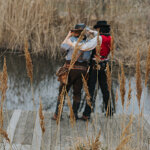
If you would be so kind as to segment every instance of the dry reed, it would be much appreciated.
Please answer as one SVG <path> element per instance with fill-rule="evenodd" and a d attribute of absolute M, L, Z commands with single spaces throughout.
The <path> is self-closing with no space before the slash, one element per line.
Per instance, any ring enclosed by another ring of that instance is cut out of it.
<path fill-rule="evenodd" d="M 7 85 L 8 77 L 7 71 L 6 58 L 4 57 L 3 71 L 2 76 L 2 80 L 1 89 L 2 97 L 1 102 L 3 103 L 5 99 L 6 95 L 6 91 L 8 87 Z"/>
<path fill-rule="evenodd" d="M 92 141 L 92 145 L 91 149 L 94 150 L 99 150 L 99 149 L 101 145 L 101 143 L 99 139 L 100 139 L 101 131 L 101 129 L 93 142 Z"/>
<path fill-rule="evenodd" d="M 140 111 L 140 103 L 142 92 L 142 85 L 141 76 L 140 63 L 140 57 L 139 48 L 137 51 L 137 57 L 136 70 L 136 86 L 137 96 L 136 94 L 137 97 L 139 109 Z"/>
<path fill-rule="evenodd" d="M 145 81 L 145 88 L 146 86 L 148 81 L 150 70 L 150 45 L 149 47 L 148 54 L 147 55 L 146 68 Z"/>
<path fill-rule="evenodd" d="M 66 90 L 67 101 L 70 111 L 70 122 L 73 128 L 75 123 L 75 118 L 74 114 L 71 103 L 70 98 Z"/>
<path fill-rule="evenodd" d="M 3 126 L 3 105 L 1 103 L 0 114 L 0 127 L 2 130 Z"/>
<path fill-rule="evenodd" d="M 124 100 L 126 90 L 125 89 L 125 77 L 123 65 L 121 62 L 121 71 L 120 84 L 120 91 L 122 104 L 123 109 L 124 109 L 124 105 L 125 99 Z"/>
<path fill-rule="evenodd" d="M 41 110 L 43 110 L 42 106 L 42 102 L 40 97 L 40 103 L 39 112 L 40 124 L 42 132 L 43 135 L 45 132 L 45 125 L 43 111 Z"/>
<path fill-rule="evenodd" d="M 88 138 L 87 140 L 84 136 L 84 140 L 83 138 L 79 138 L 77 142 L 72 144 L 76 145 L 74 147 L 76 148 L 72 148 L 69 150 L 100 150 L 101 146 L 100 137 L 101 133 L 101 129 L 98 134 L 94 139 L 93 135 L 92 137 L 88 137 Z"/>
<path fill-rule="evenodd" d="M 58 107 L 58 111 L 57 120 L 56 119 L 57 126 L 59 124 L 62 112 L 63 108 L 64 99 L 66 90 L 66 88 L 67 87 L 63 86 L 61 93 L 58 100 L 60 101 L 60 103 Z"/>
<path fill-rule="evenodd" d="M 128 95 L 127 108 L 127 110 L 131 102 L 130 99 L 131 101 L 131 95 L 132 91 L 131 86 L 131 80 L 129 80 L 129 86 Z"/>
<path fill-rule="evenodd" d="M 82 73 L 82 77 L 84 90 L 86 94 L 86 101 L 87 103 L 90 107 L 92 110 L 92 105 L 90 100 L 91 98 L 88 88 L 87 82 L 86 81 Z"/>
<path fill-rule="evenodd" d="M 129 134 L 131 135 L 128 135 L 122 139 L 120 143 L 117 147 L 116 150 L 123 150 L 123 149 L 128 142 L 129 142 L 133 135 L 134 134 Z"/>
<path fill-rule="evenodd" d="M 124 61 L 128 65 L 131 61 L 133 66 L 135 61 L 134 54 L 135 50 L 136 52 L 136 43 L 144 43 L 141 44 L 143 56 L 147 54 L 146 50 L 149 36 L 150 36 L 149 27 L 149 19 L 147 19 L 150 13 L 148 0 L 140 1 L 135 0 L 131 1 L 111 1 L 113 2 L 105 1 L 100 1 L 94 0 L 80 1 L 82 0 L 74 1 L 69 0 L 66 2 L 65 0 L 61 0 L 53 1 L 55 0 L 46 1 L 40 0 L 36 1 L 12 0 L 14 1 L 5 0 L 1 0 L 0 10 L 1 14 L 0 31 L 0 48 L 12 49 L 17 50 L 15 49 L 23 50 L 24 44 L 24 37 L 27 37 L 27 41 L 29 41 L 29 49 L 32 49 L 32 53 L 40 54 L 41 53 L 47 53 L 51 57 L 55 58 L 60 55 L 60 44 L 66 33 L 71 27 L 73 25 L 78 22 L 84 22 L 88 25 L 93 26 L 99 18 L 104 19 L 109 21 L 114 32 L 115 38 L 115 43 L 119 51 L 116 52 L 116 58 L 120 57 L 130 61 Z M 131 53 L 132 49 L 134 52 Z M 16 3 L 18 7 L 16 8 Z M 138 11 L 143 10 L 145 11 Z"/>
<path fill-rule="evenodd" d="M 131 127 L 133 120 L 133 116 L 131 113 L 130 117 L 130 121 L 129 122 L 122 132 L 122 134 L 120 138 L 121 140 L 119 144 L 116 149 L 117 150 L 126 150 L 126 145 L 130 140 L 133 135 L 134 134 L 130 134 L 129 129 L 129 127 Z"/>
<path fill-rule="evenodd" d="M 100 58 L 101 44 L 99 37 L 100 33 L 100 32 L 99 30 L 97 37 L 97 42 L 96 51 L 96 55 L 100 57 L 96 57 L 96 61 L 98 62 L 101 61 L 97 58 Z"/>
<path fill-rule="evenodd" d="M 28 50 L 28 44 L 26 40 L 25 45 L 25 53 L 26 63 L 26 67 L 28 76 L 30 79 L 31 85 L 33 82 L 33 67 L 31 58 L 30 54 Z"/>
<path fill-rule="evenodd" d="M 0 87 L 1 91 L 1 101 L 0 116 L 0 128 L 3 129 L 3 105 L 6 95 L 6 91 L 8 87 L 7 85 L 8 77 L 7 71 L 6 58 L 4 57 L 3 71 L 1 77 L 1 89 Z"/>
<path fill-rule="evenodd" d="M 112 83 L 111 78 L 111 73 L 108 62 L 107 64 L 106 70 L 107 74 L 106 73 L 107 77 L 107 81 L 109 92 L 111 91 L 111 81 Z"/>
<path fill-rule="evenodd" d="M 133 115 L 131 113 L 130 117 L 130 121 L 129 122 L 123 131 L 120 139 L 122 139 L 127 135 L 129 135 L 129 126 L 130 128 L 133 122 Z"/>
<path fill-rule="evenodd" d="M 10 140 L 6 131 L 0 128 L 0 135 L 2 135 L 6 140 L 7 141 L 10 143 Z"/>
<path fill-rule="evenodd" d="M 118 101 L 118 87 L 116 90 L 116 99 L 115 100 L 117 104 Z"/>
<path fill-rule="evenodd" d="M 81 53 L 80 54 L 78 53 L 82 45 L 79 45 L 79 43 L 83 40 L 85 32 L 85 30 L 83 30 L 80 35 L 74 48 L 73 55 L 72 53 L 72 57 L 69 68 L 70 71 L 73 67 L 73 66 L 77 60 Z"/>

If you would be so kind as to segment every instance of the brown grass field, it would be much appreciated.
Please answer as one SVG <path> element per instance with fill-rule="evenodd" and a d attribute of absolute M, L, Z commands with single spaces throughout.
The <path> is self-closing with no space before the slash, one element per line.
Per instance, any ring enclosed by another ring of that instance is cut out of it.
<path fill-rule="evenodd" d="M 148 49 L 149 42 L 150 36 L 150 8 L 149 10 L 150 1 L 148 0 L 93 0 L 78 0 L 74 1 L 68 0 L 30 0 L 1 0 L 0 5 L 0 48 L 3 49 L 22 50 L 23 52 L 24 46 L 24 40 L 27 40 L 32 53 L 39 54 L 45 54 L 53 58 L 60 57 L 60 44 L 71 28 L 73 28 L 76 23 L 83 22 L 91 27 L 95 24 L 97 20 L 105 19 L 110 23 L 115 37 L 115 60 L 121 59 L 126 65 L 131 66 L 135 66 L 135 54 L 138 47 L 141 54 L 141 64 L 143 67 L 146 57 L 146 53 Z"/>

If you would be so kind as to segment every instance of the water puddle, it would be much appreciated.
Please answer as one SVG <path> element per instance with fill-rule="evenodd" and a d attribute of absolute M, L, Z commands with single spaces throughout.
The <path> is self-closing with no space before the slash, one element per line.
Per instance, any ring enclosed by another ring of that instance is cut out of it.
<path fill-rule="evenodd" d="M 5 107 L 10 110 L 15 109 L 29 110 L 33 110 L 33 105 L 31 87 L 29 78 L 27 76 L 25 61 L 24 55 L 22 54 L 16 54 L 8 53 L 6 54 L 5 55 L 7 60 L 8 82 L 8 87 L 6 96 Z M 57 68 L 63 64 L 57 61 L 54 61 L 46 57 L 35 57 L 35 56 L 32 58 L 33 62 L 34 73 L 33 78 L 33 83 L 34 93 L 36 108 L 37 110 L 39 107 L 39 97 L 41 97 L 43 105 L 43 109 L 45 110 L 52 111 L 54 112 L 55 110 L 58 92 L 59 84 L 55 75 Z M 134 110 L 134 113 L 139 113 L 139 110 L 136 97 L 136 83 L 134 75 L 129 75 L 129 71 L 125 71 L 127 72 L 126 77 L 126 94 L 125 98 L 127 101 L 128 85 L 129 80 L 131 80 L 132 94 L 131 103 L 127 112 L 127 113 L 131 113 L 132 110 Z M 144 87 L 144 82 L 141 84 L 143 85 L 143 89 L 141 101 L 141 108 L 143 104 L 143 101 L 145 101 L 144 108 L 144 113 L 149 114 L 150 114 L 150 88 L 149 86 L 145 88 Z M 118 79 L 118 67 L 114 68 L 113 75 L 113 82 L 112 80 L 113 86 L 112 95 L 116 93 L 116 89 L 119 88 Z M 102 110 L 102 97 L 100 89 L 99 91 L 96 100 L 96 110 L 99 112 L 103 111 Z M 121 113 L 122 111 L 121 99 L 119 95 L 119 99 L 117 104 L 116 105 L 116 113 Z M 3 59 L 4 55 L 2 55 L 0 61 L 0 70 L 2 70 L 3 64 Z M 68 108 L 66 104 L 65 103 L 64 111 L 68 110 Z M 126 113 L 126 108 L 124 110 Z M 125 105 L 126 107 L 126 103 L 125 101 Z"/>

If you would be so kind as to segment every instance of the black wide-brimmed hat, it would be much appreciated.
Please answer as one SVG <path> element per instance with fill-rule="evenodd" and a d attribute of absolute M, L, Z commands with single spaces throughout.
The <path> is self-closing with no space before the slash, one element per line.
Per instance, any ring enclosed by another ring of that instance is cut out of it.
<path fill-rule="evenodd" d="M 83 31 L 86 26 L 84 23 L 78 23 L 80 24 L 76 24 L 74 28 L 74 29 L 71 30 L 72 32 L 77 31 Z"/>
<path fill-rule="evenodd" d="M 101 21 L 97 21 L 96 25 L 93 26 L 94 30 L 95 29 L 103 27 L 109 27 L 111 26 L 107 24 L 107 21 L 103 20 Z"/>

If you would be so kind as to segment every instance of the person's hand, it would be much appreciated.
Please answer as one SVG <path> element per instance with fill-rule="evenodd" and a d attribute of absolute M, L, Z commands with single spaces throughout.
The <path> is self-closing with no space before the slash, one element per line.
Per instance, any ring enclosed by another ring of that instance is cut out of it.
<path fill-rule="evenodd" d="M 70 38 L 72 36 L 72 32 L 70 31 L 69 30 L 67 37 L 68 38 Z"/>

